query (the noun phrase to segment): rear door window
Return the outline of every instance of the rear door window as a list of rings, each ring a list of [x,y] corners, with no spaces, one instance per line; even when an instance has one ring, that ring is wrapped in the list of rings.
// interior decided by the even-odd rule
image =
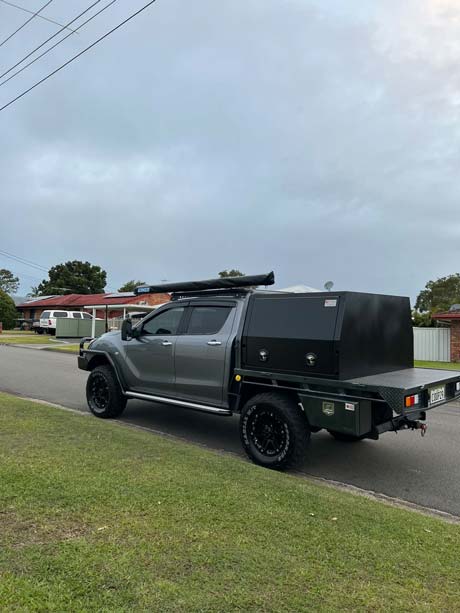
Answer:
[[[218,333],[223,327],[228,317],[232,307],[206,306],[201,306],[199,307],[193,307],[186,334],[191,335],[210,335]]]
[[[80,319],[82,319],[82,314],[78,312],[75,312],[72,314],[73,318]]]

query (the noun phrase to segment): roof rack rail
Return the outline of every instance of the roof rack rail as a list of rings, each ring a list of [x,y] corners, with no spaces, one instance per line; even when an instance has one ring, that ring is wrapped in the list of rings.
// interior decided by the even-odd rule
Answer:
[[[188,298],[201,297],[205,297],[209,296],[214,297],[226,297],[243,296],[254,291],[251,287],[243,287],[241,288],[215,289],[210,290],[206,290],[183,292],[173,292],[171,295],[171,301]]]
[[[206,292],[210,290],[232,290],[240,288],[249,288],[261,285],[267,286],[275,283],[273,271],[268,274],[248,276],[230,277],[178,283],[168,283],[160,285],[141,286],[134,289],[134,294],[139,295],[151,293],[173,293],[175,294],[185,292],[191,293],[202,292]]]

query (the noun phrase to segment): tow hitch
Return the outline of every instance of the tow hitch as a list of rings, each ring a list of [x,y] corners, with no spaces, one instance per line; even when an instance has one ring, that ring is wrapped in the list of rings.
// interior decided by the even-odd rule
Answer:
[[[403,419],[394,424],[395,428],[395,432],[403,429],[420,430],[421,436],[424,437],[426,433],[428,425],[418,420],[410,420],[404,417]]]

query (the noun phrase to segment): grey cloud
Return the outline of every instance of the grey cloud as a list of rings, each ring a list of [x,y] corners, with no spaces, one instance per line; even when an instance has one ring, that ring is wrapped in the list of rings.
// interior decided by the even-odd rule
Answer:
[[[0,138],[5,142],[0,153],[1,206],[10,211],[0,230],[0,243],[8,250],[49,265],[70,258],[88,259],[107,268],[111,287],[133,277],[149,280],[207,277],[228,266],[254,273],[274,267],[281,286],[300,282],[319,287],[331,277],[339,288],[415,295],[428,279],[457,271],[458,237],[459,96],[458,75],[460,11],[453,2],[358,3],[286,1],[214,2],[203,0],[193,3],[160,1],[136,21],[0,115]],[[122,5],[41,65],[0,90],[0,103],[89,42],[128,13]],[[8,65],[26,45],[18,39],[4,63]],[[55,17],[66,18],[63,6]]]

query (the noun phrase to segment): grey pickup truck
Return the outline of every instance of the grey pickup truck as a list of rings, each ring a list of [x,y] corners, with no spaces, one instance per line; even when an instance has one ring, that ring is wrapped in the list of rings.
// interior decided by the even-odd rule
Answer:
[[[92,340],[86,349],[83,338],[78,359],[79,368],[90,372],[86,389],[88,405],[94,415],[101,418],[116,418],[123,412],[130,398],[169,404],[222,416],[240,415],[241,444],[251,460],[267,468],[284,469],[303,462],[311,434],[325,428],[337,440],[355,442],[367,438],[378,439],[383,432],[417,428],[424,435],[426,412],[460,396],[460,372],[413,368],[413,334],[409,298],[351,292],[326,292],[300,294],[253,289],[274,284],[274,273],[263,275],[141,287],[135,290],[139,294],[171,292],[171,300],[134,325],[125,319],[121,331],[110,332]]]

